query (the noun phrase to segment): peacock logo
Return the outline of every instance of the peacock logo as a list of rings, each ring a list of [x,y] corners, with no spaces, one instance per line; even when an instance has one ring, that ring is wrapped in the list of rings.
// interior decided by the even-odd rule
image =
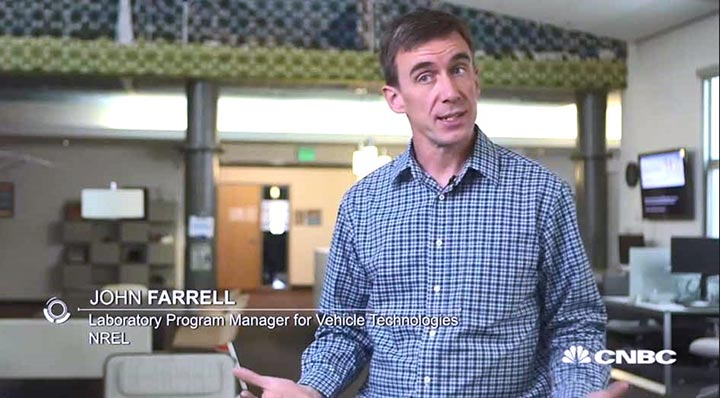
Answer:
[[[591,359],[588,350],[581,346],[577,345],[578,346],[572,346],[564,351],[564,354],[562,360],[563,363],[571,364],[582,363],[582,364],[591,362]]]

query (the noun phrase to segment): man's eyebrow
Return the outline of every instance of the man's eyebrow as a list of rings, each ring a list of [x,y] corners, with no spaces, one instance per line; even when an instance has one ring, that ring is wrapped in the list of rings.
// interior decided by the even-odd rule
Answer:
[[[428,68],[432,66],[434,64],[431,62],[426,62],[428,61],[424,62],[421,62],[413,66],[409,73],[411,76],[418,70]]]
[[[462,52],[456,54],[451,58],[451,62],[454,62],[462,60],[472,63],[472,59],[471,58],[467,53]]]
[[[412,67],[409,74],[412,76],[416,71],[423,69],[428,68],[434,65],[432,62],[427,61],[425,62],[421,62],[417,64]],[[473,63],[470,57],[467,53],[461,52],[456,54],[451,58],[451,62],[464,61],[468,61],[466,62]]]

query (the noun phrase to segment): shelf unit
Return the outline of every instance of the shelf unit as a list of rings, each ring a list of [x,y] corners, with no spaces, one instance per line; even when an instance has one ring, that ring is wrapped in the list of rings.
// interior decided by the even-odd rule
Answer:
[[[173,288],[175,280],[176,248],[176,227],[177,203],[168,201],[149,201],[147,220],[81,220],[63,221],[61,229],[63,248],[61,268],[63,291],[67,293],[89,292],[110,284],[125,283],[140,284],[154,289]]]

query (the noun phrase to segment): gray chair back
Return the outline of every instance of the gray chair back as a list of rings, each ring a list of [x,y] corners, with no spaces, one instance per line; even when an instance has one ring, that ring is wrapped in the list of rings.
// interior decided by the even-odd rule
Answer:
[[[227,354],[159,354],[119,355],[110,357],[105,364],[104,393],[105,398],[137,398],[141,397],[152,398],[180,397],[189,398],[232,398],[236,397],[235,379],[232,373],[233,365],[232,360]]]

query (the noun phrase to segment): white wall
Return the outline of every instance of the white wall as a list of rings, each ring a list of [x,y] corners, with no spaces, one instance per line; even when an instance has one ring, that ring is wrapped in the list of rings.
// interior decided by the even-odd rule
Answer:
[[[102,143],[74,143],[64,148],[58,139],[48,143],[0,144],[1,150],[34,156],[54,162],[51,169],[30,163],[0,171],[0,180],[15,183],[15,214],[13,218],[0,218],[0,300],[29,299],[46,299],[60,290],[57,266],[61,262],[62,250],[57,227],[62,218],[63,205],[68,201],[79,201],[81,189],[87,187],[104,187],[114,180],[120,185],[147,186],[150,190],[150,197],[177,201],[180,205],[178,211],[178,220],[182,220],[183,175],[182,155],[174,144]],[[183,236],[182,225],[178,225],[178,238]],[[182,255],[177,258],[182,263]]]
[[[620,204],[619,233],[644,233],[647,241],[660,246],[669,246],[671,235],[700,235],[704,233],[704,211],[702,151],[702,93],[701,80],[697,75],[698,69],[718,64],[718,13],[646,40],[630,44],[628,50],[628,86],[623,97],[623,136],[621,148],[621,168],[629,161],[637,161],[637,153],[681,147],[687,147],[694,155],[693,165],[695,188],[695,218],[689,221],[643,221],[639,186],[630,189],[621,177],[617,182]]]

